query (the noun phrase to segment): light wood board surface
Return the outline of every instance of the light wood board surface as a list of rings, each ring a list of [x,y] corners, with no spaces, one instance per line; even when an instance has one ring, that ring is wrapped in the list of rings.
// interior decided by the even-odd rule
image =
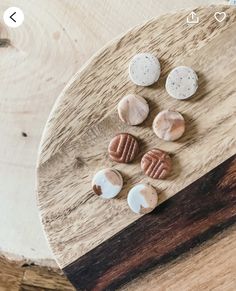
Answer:
[[[67,278],[63,275],[62,271],[59,271],[58,269],[39,266],[31,264],[27,264],[23,262],[8,260],[4,257],[0,256],[0,290],[3,291],[59,291],[71,291],[75,290],[72,285],[68,282]]]
[[[202,25],[191,27],[185,24],[188,11],[164,16],[150,21],[141,27],[135,28],[103,49],[75,76],[62,93],[55,106],[44,133],[38,168],[38,199],[43,222],[49,241],[60,267],[64,268],[77,259],[133,222],[138,218],[127,208],[126,197],[127,190],[135,183],[141,181],[148,181],[161,190],[161,201],[165,200],[217,166],[235,153],[236,137],[235,127],[236,123],[235,116],[236,112],[235,95],[236,57],[235,48],[236,18],[234,9],[227,7],[198,8]],[[127,131],[142,139],[142,154],[149,148],[158,147],[171,153],[174,161],[174,170],[169,180],[155,182],[142,176],[138,162],[130,165],[116,165],[107,158],[106,150],[110,139],[115,133]],[[149,88],[143,88],[132,85],[127,76],[127,64],[134,53],[145,50],[153,52],[159,57],[163,68],[161,79],[157,84]],[[171,99],[164,90],[164,81],[171,68],[182,64],[191,66],[197,71],[200,81],[200,88],[196,96],[190,101],[182,102]],[[187,121],[187,130],[185,135],[179,142],[169,143],[158,140],[154,135],[150,127],[155,114],[159,111],[168,108],[175,109],[184,114]],[[137,128],[126,127],[118,120],[115,108],[118,101],[126,92],[134,92],[146,97],[152,109],[149,119],[141,126]],[[93,173],[105,166],[114,166],[121,171],[125,178],[125,187],[118,199],[105,202],[92,194],[90,184]],[[220,9],[226,11],[228,16],[225,22],[220,24],[212,16]]]
[[[132,0],[127,1],[119,0],[39,0],[0,0],[0,63],[1,67],[0,78],[0,129],[1,133],[0,154],[0,218],[1,222],[0,239],[0,250],[8,253],[9,257],[23,256],[24,258],[36,260],[53,257],[48,247],[39,221],[35,198],[35,167],[38,148],[42,132],[53,104],[64,86],[89,57],[114,37],[132,27],[160,14],[173,10],[212,3],[221,3],[221,0],[178,0],[174,1]],[[2,16],[5,10],[11,6],[17,6],[22,9],[25,15],[25,21],[21,27],[14,29],[9,28],[3,23]],[[43,263],[48,263],[44,259]]]

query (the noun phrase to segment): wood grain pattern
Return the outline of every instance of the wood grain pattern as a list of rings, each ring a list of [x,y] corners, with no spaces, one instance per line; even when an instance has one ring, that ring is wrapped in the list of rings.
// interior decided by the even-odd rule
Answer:
[[[121,288],[122,291],[128,291],[132,290],[139,291],[147,290],[148,285],[148,290],[163,291],[167,290],[170,291],[182,291],[215,290],[234,291],[236,286],[236,226],[234,223],[234,226],[210,239],[209,241],[198,246],[170,263],[165,264],[160,268],[154,268],[147,273],[145,273],[135,280],[126,285]]]
[[[236,138],[235,133],[236,115],[235,92],[236,60],[236,30],[234,9],[227,7],[223,8],[229,16],[223,26],[219,25],[212,17],[219,7],[199,8],[197,12],[202,20],[201,27],[190,27],[185,24],[187,12],[155,19],[140,27],[135,28],[100,52],[71,81],[60,96],[50,118],[44,134],[38,168],[38,200],[44,226],[50,243],[60,267],[65,268],[72,263],[138,219],[128,208],[126,200],[127,191],[133,184],[141,181],[150,182],[161,191],[161,201],[166,200],[224,161],[235,153]],[[132,134],[142,136],[142,150],[140,156],[150,148],[158,147],[171,153],[175,165],[169,180],[155,182],[141,174],[139,162],[129,165],[118,165],[110,161],[107,156],[107,146],[114,133],[127,131]],[[163,70],[160,82],[149,88],[136,87],[127,79],[127,67],[130,58],[136,51],[148,50],[159,56]],[[189,101],[181,102],[168,97],[164,89],[164,81],[170,69],[179,64],[189,65],[197,71],[200,78],[200,89],[196,97]],[[152,122],[157,112],[167,108],[177,110],[183,114],[187,122],[186,134],[178,142],[170,143],[159,140],[150,129]],[[131,128],[119,121],[115,107],[122,96],[130,91],[146,97],[152,109],[150,116],[142,126]],[[115,166],[125,177],[124,189],[118,199],[105,202],[92,194],[90,183],[93,175],[100,168]]]
[[[0,68],[0,130],[1,134],[0,153],[0,191],[1,195],[0,212],[0,221],[4,221],[0,231],[1,251],[9,252],[29,258],[40,263],[42,258],[54,258],[45,239],[38,216],[38,212],[35,201],[35,175],[36,157],[42,132],[53,104],[67,82],[90,57],[110,40],[138,24],[143,23],[150,19],[171,11],[177,11],[183,8],[191,8],[199,5],[218,4],[224,2],[223,0],[179,0],[170,2],[165,0],[131,0],[127,1],[119,0],[39,0],[17,0],[0,0]],[[4,24],[2,16],[6,8],[17,5],[24,11],[25,21],[23,25],[16,29],[9,28]],[[28,227],[29,219],[34,227]],[[47,265],[48,260],[42,262]],[[27,211],[20,211],[27,208]]]
[[[1,194],[0,213],[0,220],[4,222],[0,231],[1,251],[9,252],[32,259],[38,263],[38,259],[53,258],[53,254],[49,249],[38,216],[38,212],[35,201],[35,175],[36,157],[41,136],[50,111],[57,97],[67,82],[76,72],[93,54],[110,40],[134,26],[162,14],[184,8],[204,5],[221,3],[223,0],[181,0],[175,1],[131,0],[127,1],[119,0],[49,0],[17,0],[0,0],[0,64],[1,68],[0,75],[0,130],[1,134],[0,153],[0,190]],[[25,23],[17,29],[6,28],[2,16],[6,8],[18,5],[25,12]],[[29,219],[34,227],[28,227]],[[44,265],[49,262],[44,260]],[[19,199],[15,199],[16,193]],[[20,211],[27,208],[27,211]]]
[[[4,257],[0,256],[0,291],[24,291],[28,290],[31,291],[35,290],[52,291],[71,291],[75,290],[64,275],[63,275],[62,271],[57,269],[39,266],[33,264],[29,264],[18,261],[9,261]]]
[[[231,158],[165,202],[151,214],[144,216],[126,228],[116,235],[68,266],[64,268],[66,274],[75,287],[81,290],[114,290],[151,268],[155,266],[161,266],[171,261],[180,255],[213,236],[218,232],[235,223],[236,221],[236,155]]]

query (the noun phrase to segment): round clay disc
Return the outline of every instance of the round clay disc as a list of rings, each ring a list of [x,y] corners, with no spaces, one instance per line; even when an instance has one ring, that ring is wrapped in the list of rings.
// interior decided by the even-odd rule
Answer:
[[[166,89],[169,95],[174,98],[177,99],[184,100],[182,99],[187,99],[194,95],[196,92],[198,88],[198,77],[195,71],[191,68],[184,66],[181,66],[174,68],[169,74],[166,81]]]
[[[137,125],[142,123],[147,117],[149,113],[149,107],[147,101],[142,97],[137,95],[131,94],[130,94],[123,97],[118,104],[118,114],[121,120],[125,123],[129,125]]]
[[[128,133],[120,133],[115,136],[111,141],[108,148],[108,152],[111,159],[116,162],[121,163],[128,163],[134,160],[137,155],[139,151],[139,147],[138,142],[135,137]]]
[[[155,56],[150,53],[139,53],[132,58],[129,65],[129,74],[130,78],[134,84],[141,86],[149,86],[153,84],[159,79],[161,70],[159,61]]]
[[[165,152],[161,150],[157,149],[151,149],[153,150],[149,150],[146,154],[145,153],[141,160],[141,167],[144,173],[148,176],[154,179],[165,179],[169,174],[170,173],[172,168],[172,164],[170,156]]]
[[[153,122],[153,130],[156,135],[160,138],[166,141],[174,141],[178,139],[184,134],[185,130],[185,121],[183,117],[179,112],[175,111],[167,110],[165,110],[158,113]]]
[[[109,199],[113,198],[118,195],[121,190],[123,186],[123,179],[121,175],[117,170],[109,168],[101,170],[97,172],[93,178],[92,183],[92,188],[95,194],[102,197],[102,198]]]
[[[128,194],[127,201],[129,206],[132,211],[138,214],[145,214],[150,212],[154,210],[156,207],[158,203],[158,197],[157,192],[151,185],[145,184],[137,184],[130,190]]]

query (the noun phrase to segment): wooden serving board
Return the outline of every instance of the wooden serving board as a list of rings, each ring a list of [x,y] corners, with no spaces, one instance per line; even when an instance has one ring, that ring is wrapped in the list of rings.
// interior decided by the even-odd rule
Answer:
[[[236,16],[234,8],[227,6],[214,6],[196,9],[201,21],[200,25],[190,26],[186,24],[187,11],[166,15],[131,30],[111,43],[96,55],[76,74],[63,91],[52,112],[43,135],[38,165],[38,202],[45,231],[58,263],[78,290],[115,290],[128,283],[124,288],[132,290],[165,290],[168,279],[163,279],[164,268],[173,266],[173,260],[200,243],[205,241],[234,223],[236,219],[236,42]],[[160,80],[153,86],[144,88],[133,85],[128,78],[128,64],[133,54],[144,51],[152,52],[161,60],[162,74]],[[168,96],[164,87],[166,76],[171,69],[179,65],[190,66],[197,71],[199,78],[199,91],[190,101],[178,101]],[[170,143],[158,139],[152,131],[151,126],[155,115],[162,109],[175,109],[184,115],[187,125],[186,133],[179,141]],[[151,214],[141,217],[131,212],[126,202],[127,192],[132,186],[140,181],[149,182],[159,190],[162,204]],[[123,95],[134,92],[139,94],[148,100],[151,110],[149,117],[140,127],[129,127],[120,122],[116,110],[117,103]],[[144,176],[140,168],[140,159],[144,152],[154,147],[162,149],[172,154],[174,168],[169,179],[164,181],[155,181]],[[111,138],[118,132],[128,132],[140,139],[141,153],[133,164],[125,165],[115,163],[109,160],[107,153],[107,147]],[[106,201],[93,194],[91,188],[91,180],[95,172],[104,167],[114,167],[120,171],[124,178],[124,189],[117,199]],[[188,280],[189,275],[185,268],[184,280],[174,281],[170,287],[175,285],[175,290],[187,290],[192,281],[199,288],[201,281]],[[222,280],[220,284],[225,287],[236,287],[235,270],[230,273],[224,270],[219,276],[231,276],[229,281]],[[234,247],[228,250],[231,259],[236,257],[235,228],[231,226],[228,236]],[[220,254],[225,266],[233,261],[224,262],[225,253],[219,252],[225,239],[221,237],[214,238],[217,248],[213,253]],[[214,18],[214,12],[224,10],[227,14],[227,19],[219,24]],[[187,257],[177,263],[187,262],[189,268],[192,263]],[[205,245],[200,251],[206,252],[213,246]],[[218,286],[214,279],[211,286]]]

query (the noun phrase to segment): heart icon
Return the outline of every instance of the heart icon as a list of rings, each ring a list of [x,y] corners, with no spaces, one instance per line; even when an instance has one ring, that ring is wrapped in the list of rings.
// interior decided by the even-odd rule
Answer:
[[[226,17],[226,13],[224,12],[216,12],[214,15],[215,19],[219,22],[223,22],[224,21]]]

